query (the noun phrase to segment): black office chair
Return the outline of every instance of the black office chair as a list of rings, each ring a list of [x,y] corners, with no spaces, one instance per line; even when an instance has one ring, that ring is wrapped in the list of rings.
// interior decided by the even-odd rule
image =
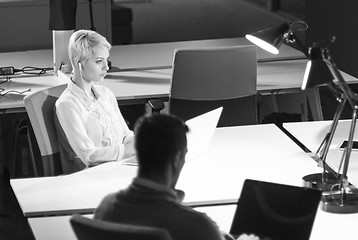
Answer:
[[[171,87],[169,99],[169,113],[177,116],[185,120],[187,120],[221,106],[223,106],[223,112],[219,121],[218,126],[232,126],[254,124],[258,124],[257,101],[257,50],[255,46],[250,45],[246,46],[241,46],[214,48],[188,49],[178,50],[175,52]],[[155,111],[159,111],[164,106],[157,103],[150,99],[149,103]],[[159,106],[158,110],[155,106]]]
[[[98,220],[92,219],[76,214],[70,218],[70,222],[73,229],[78,240],[96,240],[100,239],[113,240],[136,240],[140,239],[147,240],[171,240],[172,238],[167,230],[151,227],[143,226],[139,226],[124,224],[114,223]]]

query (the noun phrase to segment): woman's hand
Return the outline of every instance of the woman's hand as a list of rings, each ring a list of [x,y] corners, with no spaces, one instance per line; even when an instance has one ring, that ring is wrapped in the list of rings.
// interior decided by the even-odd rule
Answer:
[[[129,141],[125,143],[124,144],[124,153],[123,158],[127,158],[131,157],[135,155],[135,146],[134,148],[135,143],[134,138]]]
[[[236,239],[239,240],[259,240],[260,238],[252,234],[248,235],[247,234],[243,234],[241,235]]]
[[[223,232],[222,231],[225,240],[260,240],[260,238],[252,234],[248,235],[246,234],[242,234],[236,239],[231,235],[227,233]]]

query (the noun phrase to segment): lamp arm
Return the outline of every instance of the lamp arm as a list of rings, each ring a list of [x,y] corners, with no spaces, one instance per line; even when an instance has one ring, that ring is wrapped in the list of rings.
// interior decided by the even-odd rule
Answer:
[[[348,141],[347,148],[345,149],[346,153],[344,162],[343,167],[341,181],[341,189],[342,199],[345,200],[346,198],[346,190],[349,185],[347,173],[348,171],[348,169],[350,157],[352,151],[354,134],[356,125],[357,115],[357,109],[354,108],[353,110],[352,119]]]
[[[337,85],[330,81],[329,83],[328,81],[328,88],[335,97],[338,102],[341,102],[343,98],[344,100],[344,95],[343,91],[338,88]]]
[[[325,49],[325,54],[324,52],[325,57],[324,60],[329,67],[331,71],[334,75],[337,80],[337,83],[344,94],[346,99],[347,99],[353,109],[355,109],[357,104],[357,95],[353,92],[344,79],[342,75],[338,69],[328,50],[329,49]]]
[[[337,175],[332,169],[328,168],[327,167],[326,163],[326,159],[328,154],[329,148],[332,142],[337,126],[345,105],[346,101],[345,97],[342,101],[339,101],[332,123],[331,127],[329,131],[326,135],[326,136],[322,142],[316,153],[316,154],[322,163],[323,170],[322,177],[323,182],[327,181],[326,180],[326,174],[327,168],[330,172],[338,176],[338,172]]]
[[[341,188],[342,200],[346,200],[346,189],[349,185],[347,174],[348,170],[349,162],[352,150],[353,145],[353,141],[356,124],[357,116],[357,96],[351,89],[346,82],[341,74],[332,58],[328,49],[325,49],[324,55],[325,61],[336,78],[338,85],[342,91],[345,99],[347,99],[351,106],[353,111],[352,116],[352,120],[348,139],[348,143],[346,148],[341,179]]]

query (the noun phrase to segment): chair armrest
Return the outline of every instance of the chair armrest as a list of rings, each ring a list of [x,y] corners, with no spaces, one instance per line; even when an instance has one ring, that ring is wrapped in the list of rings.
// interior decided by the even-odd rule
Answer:
[[[159,99],[148,99],[147,101],[148,103],[152,109],[152,113],[158,113],[162,110],[164,109],[164,104],[163,100]]]

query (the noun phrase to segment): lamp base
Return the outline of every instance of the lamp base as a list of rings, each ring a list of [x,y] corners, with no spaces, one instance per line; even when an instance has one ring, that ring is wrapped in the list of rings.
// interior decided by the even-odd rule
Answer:
[[[355,192],[346,193],[345,198],[341,192],[327,195],[323,195],[322,198],[321,209],[326,212],[335,213],[345,214],[352,213],[357,213],[358,211],[358,193],[356,189],[355,188]]]
[[[333,186],[339,183],[340,175],[337,176],[331,173],[326,173],[325,176],[325,181],[323,181],[322,177],[322,173],[315,173],[317,174],[313,174],[307,175],[302,178],[304,187],[306,187],[316,189],[323,191],[331,191]]]

